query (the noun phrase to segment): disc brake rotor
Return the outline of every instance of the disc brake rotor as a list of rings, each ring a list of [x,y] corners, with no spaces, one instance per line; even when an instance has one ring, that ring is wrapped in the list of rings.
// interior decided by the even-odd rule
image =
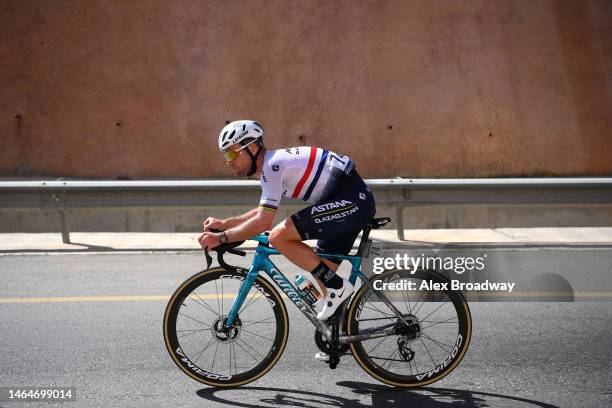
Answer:
[[[226,327],[225,324],[227,320],[227,316],[221,316],[215,320],[211,328],[212,333],[214,338],[219,342],[231,342],[235,341],[238,337],[240,333],[241,325],[242,325],[241,321],[238,317],[234,323],[231,327]]]

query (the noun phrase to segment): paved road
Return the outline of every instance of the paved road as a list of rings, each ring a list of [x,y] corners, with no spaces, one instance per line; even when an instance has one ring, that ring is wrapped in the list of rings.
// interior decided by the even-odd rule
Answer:
[[[76,386],[77,402],[58,404],[54,406],[101,407],[216,407],[220,406],[261,407],[297,406],[302,407],[452,407],[612,407],[612,345],[609,334],[612,329],[612,302],[540,303],[472,303],[474,329],[472,344],[463,362],[451,375],[430,387],[420,390],[396,390],[381,384],[366,375],[350,357],[343,359],[339,368],[333,371],[313,359],[316,348],[311,339],[313,328],[290,306],[291,333],[287,349],[276,367],[260,380],[235,390],[215,390],[193,381],[177,369],[166,352],[162,336],[162,318],[166,297],[186,278],[201,268],[203,257],[192,253],[123,254],[15,256],[0,256],[0,386]],[[55,404],[0,402],[0,407],[27,406],[51,406]],[[7,298],[33,298],[24,303],[10,303]],[[286,262],[278,262],[279,268],[290,270]],[[537,256],[537,251],[523,256]]]

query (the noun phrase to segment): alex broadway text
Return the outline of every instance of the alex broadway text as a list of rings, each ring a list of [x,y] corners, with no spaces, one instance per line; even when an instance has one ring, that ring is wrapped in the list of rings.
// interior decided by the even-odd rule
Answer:
[[[516,284],[512,282],[492,282],[488,280],[474,283],[470,282],[462,282],[458,280],[451,280],[450,283],[444,283],[427,280],[422,281],[418,283],[412,280],[405,279],[394,282],[386,282],[378,280],[374,281],[374,288],[377,290],[437,290],[441,291],[450,290],[473,291],[498,291],[511,292]]]

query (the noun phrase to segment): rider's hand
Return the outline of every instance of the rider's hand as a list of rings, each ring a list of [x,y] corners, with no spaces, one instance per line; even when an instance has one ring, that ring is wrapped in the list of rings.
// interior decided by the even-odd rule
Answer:
[[[198,241],[201,247],[204,249],[208,248],[210,250],[220,245],[220,233],[205,232],[199,236]]]
[[[208,217],[203,223],[203,231],[210,231],[211,229],[222,230],[223,230],[227,228],[224,228],[224,222],[223,220],[212,217]]]

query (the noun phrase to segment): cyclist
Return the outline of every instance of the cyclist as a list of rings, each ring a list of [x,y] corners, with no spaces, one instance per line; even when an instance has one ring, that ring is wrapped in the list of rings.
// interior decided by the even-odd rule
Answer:
[[[269,236],[269,242],[282,254],[296,265],[312,274],[322,288],[324,299],[323,308],[316,316],[321,320],[327,320],[342,302],[350,297],[355,288],[350,282],[336,274],[339,263],[319,257],[303,240],[317,239],[317,248],[323,252],[348,254],[359,232],[375,215],[375,202],[371,191],[358,174],[353,161],[349,158],[321,148],[305,146],[274,150],[266,150],[263,143],[263,128],[259,123],[249,120],[240,120],[229,123],[221,130],[218,141],[219,149],[224,155],[227,164],[237,177],[259,175],[262,191],[259,206],[239,216],[223,219],[209,217],[203,222],[204,233],[197,239],[202,247],[211,249],[226,242],[242,241],[270,229],[282,196],[301,199],[312,204],[287,218],[273,228]],[[222,230],[216,234],[210,229]]]

